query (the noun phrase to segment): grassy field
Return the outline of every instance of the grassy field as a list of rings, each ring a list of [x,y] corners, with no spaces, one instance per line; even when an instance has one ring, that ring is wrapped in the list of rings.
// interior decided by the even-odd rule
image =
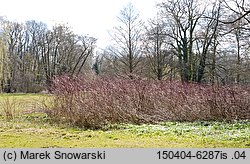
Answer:
[[[236,122],[231,123],[221,122],[167,122],[156,125],[129,125],[125,124],[119,125],[110,125],[101,130],[88,130],[79,128],[64,124],[55,124],[46,114],[39,112],[35,112],[34,109],[39,107],[39,103],[47,97],[46,95],[32,94],[0,94],[0,147],[12,147],[16,148],[23,147],[47,148],[52,147],[91,147],[132,148],[142,148],[146,147],[155,148],[161,147],[174,148],[176,147],[181,148],[216,148],[220,147],[227,148],[250,148],[250,122],[246,121]],[[11,110],[9,117],[6,117],[6,110]]]

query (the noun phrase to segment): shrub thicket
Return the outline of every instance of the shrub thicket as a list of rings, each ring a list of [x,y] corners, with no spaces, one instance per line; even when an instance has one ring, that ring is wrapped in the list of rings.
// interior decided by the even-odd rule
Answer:
[[[155,81],[136,79],[123,79],[106,77],[94,77],[90,78],[82,76],[74,77],[62,76],[54,79],[52,90],[55,96],[53,106],[48,113],[49,115],[58,120],[63,120],[71,123],[75,125],[91,128],[97,128],[109,123],[131,123],[135,124],[146,123],[153,123],[163,121],[185,121],[208,120],[233,120],[241,119],[245,120],[250,118],[250,88],[241,86],[216,86],[196,84],[183,84],[179,82],[161,81]]]

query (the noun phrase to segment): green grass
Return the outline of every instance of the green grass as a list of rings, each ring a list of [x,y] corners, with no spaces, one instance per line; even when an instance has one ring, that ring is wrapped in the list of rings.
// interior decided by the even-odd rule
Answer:
[[[34,148],[63,147],[91,147],[132,148],[139,148],[148,147],[152,148],[161,147],[172,148],[176,147],[183,148],[216,148],[220,147],[227,148],[250,148],[250,122],[245,121],[229,123],[223,122],[195,122],[191,123],[187,122],[168,122],[155,125],[129,125],[125,124],[119,125],[110,125],[101,130],[90,130],[82,129],[63,124],[54,124],[52,120],[42,113],[26,113],[29,107],[33,105],[47,97],[46,95],[30,94],[16,94],[12,95],[6,94],[2,94],[0,97],[0,102],[3,102],[10,97],[14,98],[15,102],[25,104],[17,107],[20,112],[12,119],[7,119],[0,113],[0,147],[12,147],[16,148],[23,147]],[[0,112],[4,108],[0,103]]]

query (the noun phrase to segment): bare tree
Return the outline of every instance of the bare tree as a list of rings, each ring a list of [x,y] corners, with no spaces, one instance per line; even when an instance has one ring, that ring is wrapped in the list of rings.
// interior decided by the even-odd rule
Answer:
[[[79,75],[79,72],[80,74],[82,70],[84,65],[86,64],[89,57],[93,55],[93,51],[95,46],[96,40],[96,39],[92,37],[82,36],[80,37],[78,37],[80,42],[77,46],[76,49],[77,59],[71,72],[71,76],[72,75],[74,74]]]
[[[250,4],[248,0],[222,0],[223,3],[225,7],[226,8],[230,11],[237,15],[237,17],[234,17],[230,19],[222,20],[221,21],[222,23],[227,24],[233,24],[239,21],[244,20],[250,23],[250,20],[248,16],[250,15]]]
[[[166,20],[165,20],[168,25],[168,30],[167,35],[175,41],[172,45],[175,50],[175,53],[178,58],[179,62],[180,73],[181,79],[184,82],[195,81],[194,77],[191,76],[194,75],[194,71],[196,71],[194,67],[195,64],[193,48],[195,39],[194,37],[198,22],[201,18],[205,10],[200,8],[199,1],[195,0],[169,0],[161,4],[162,13]]]
[[[151,20],[149,23],[149,27],[145,29],[147,29],[147,30],[144,41],[144,47],[148,62],[150,66],[150,68],[153,74],[153,79],[155,76],[157,80],[162,80],[165,76],[170,74],[170,80],[172,77],[173,69],[174,69],[173,65],[174,61],[174,57],[171,52],[171,49],[169,45],[170,40],[168,40],[168,38],[166,34],[165,27],[164,23],[159,19],[155,19],[157,20]]]
[[[74,35],[70,28],[64,25],[59,25],[54,27],[53,31],[47,31],[42,40],[42,46],[43,48],[42,53],[42,57],[43,67],[45,72],[47,84],[50,85],[52,78],[56,75],[67,73],[71,75],[71,76],[80,74],[83,70],[85,64],[86,65],[88,60],[91,56],[95,47],[96,39],[92,37]],[[91,66],[88,67],[91,69]]]
[[[8,84],[8,79],[10,79],[9,68],[9,57],[7,51],[7,45],[5,41],[6,39],[6,34],[3,28],[1,31],[0,29],[0,93],[4,91],[5,91],[6,87]],[[6,21],[5,19],[0,17],[0,26],[3,27],[6,25]]]
[[[217,38],[218,37],[219,29],[219,19],[221,15],[220,13],[221,11],[221,2],[216,0],[212,7],[212,9],[207,11],[207,13],[204,12],[204,15],[200,22],[200,28],[201,28],[197,34],[199,35],[196,37],[198,60],[197,72],[198,73],[194,72],[193,77],[194,81],[201,83],[205,73],[205,68],[207,64],[207,58],[213,59],[212,60],[211,66],[212,64],[212,78],[213,78],[212,82],[214,83],[216,59]],[[208,17],[212,18],[213,19],[208,19]]]
[[[142,29],[143,25],[142,22],[139,17],[139,13],[136,10],[132,4],[128,4],[124,9],[120,11],[120,16],[119,14],[118,18],[120,25],[119,25],[115,27],[113,32],[110,34],[114,42],[112,46],[109,49],[110,54],[116,57],[119,60],[120,66],[118,66],[123,68],[122,72],[126,74],[134,74],[140,71],[138,65],[139,67],[141,52],[140,48],[141,44]]]
[[[243,56],[247,56],[248,42],[250,27],[249,29],[250,17],[250,5],[249,1],[241,0],[223,0],[222,2],[225,12],[224,16],[220,21],[224,26],[224,32],[223,36],[232,42],[228,42],[226,43],[230,44],[227,55],[230,60],[231,65],[229,69],[227,66],[229,72],[231,73],[230,78],[229,76],[230,81],[234,81],[235,83],[239,83],[243,81],[246,79],[245,75],[246,75],[244,66],[243,66],[246,62]]]

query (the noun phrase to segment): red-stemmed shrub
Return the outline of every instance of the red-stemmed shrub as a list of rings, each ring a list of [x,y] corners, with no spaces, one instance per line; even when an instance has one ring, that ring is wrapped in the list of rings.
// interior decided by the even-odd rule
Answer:
[[[241,86],[216,86],[196,84],[183,84],[179,82],[145,80],[137,79],[130,79],[106,77],[94,77],[78,76],[71,77],[65,76],[56,77],[53,81],[53,85],[51,89],[55,97],[52,107],[48,113],[55,119],[67,121],[75,125],[82,126],[89,128],[98,128],[110,123],[131,123],[135,124],[146,123],[154,123],[164,121],[186,121],[209,120],[221,120],[250,119],[250,88]]]

